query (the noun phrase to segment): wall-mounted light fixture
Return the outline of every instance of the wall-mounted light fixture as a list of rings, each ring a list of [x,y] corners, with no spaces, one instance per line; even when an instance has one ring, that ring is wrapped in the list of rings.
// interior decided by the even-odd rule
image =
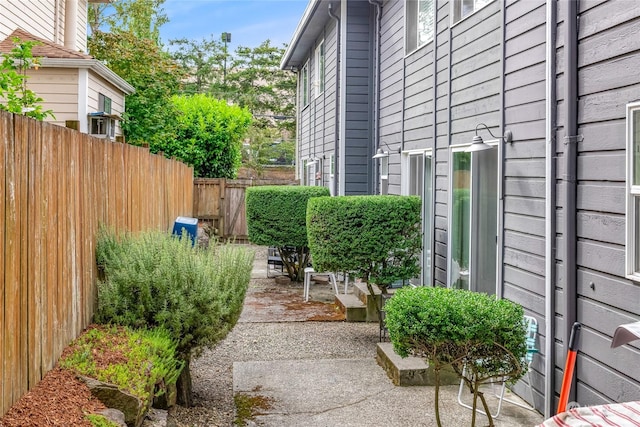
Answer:
[[[387,142],[382,141],[382,143],[386,146],[388,151],[384,151],[383,148],[379,147],[376,152],[376,154],[371,158],[375,159],[378,159],[386,157],[388,157],[391,151],[390,147],[385,143]],[[397,153],[400,153],[400,148],[398,148]]]
[[[482,125],[486,129],[493,138],[499,138],[492,134],[492,133],[486,124],[480,122],[476,127],[475,131],[475,135],[472,140],[472,144],[464,152],[471,152],[487,150],[494,147],[488,144],[483,141],[482,137],[478,135],[478,128]],[[506,130],[504,134],[501,138],[503,142],[508,143],[512,142],[513,136],[511,130]]]

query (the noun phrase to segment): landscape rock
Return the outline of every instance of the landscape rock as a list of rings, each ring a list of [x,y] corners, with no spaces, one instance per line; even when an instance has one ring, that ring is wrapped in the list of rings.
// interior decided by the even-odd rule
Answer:
[[[125,416],[123,412],[117,409],[113,408],[108,408],[101,411],[97,412],[97,414],[102,415],[109,420],[116,424],[120,427],[126,427]]]
[[[99,381],[88,377],[80,376],[79,378],[85,383],[93,395],[108,407],[117,409],[123,412],[127,426],[132,427],[140,427],[147,409],[138,398],[126,392],[121,390],[115,385]]]

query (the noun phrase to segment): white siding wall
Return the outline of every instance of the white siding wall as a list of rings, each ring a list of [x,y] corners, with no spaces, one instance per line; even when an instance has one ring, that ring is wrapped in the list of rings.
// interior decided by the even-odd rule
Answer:
[[[30,70],[28,84],[30,89],[44,99],[42,105],[44,110],[53,110],[55,113],[55,119],[49,118],[46,121],[54,123],[58,125],[64,126],[67,120],[78,120],[78,69],[40,68],[38,71]]]
[[[64,16],[65,0],[0,0],[0,40],[4,39],[13,32],[16,28],[20,28],[34,35],[58,44],[64,45]],[[78,0],[77,40],[76,47],[78,51],[86,52],[87,24],[87,0]],[[56,9],[58,10],[58,26],[55,25]]]
[[[90,71],[89,74],[88,90],[87,109],[87,113],[98,112],[98,96],[100,92],[112,100],[112,114],[122,116],[124,109],[124,97],[121,91],[101,77]],[[115,132],[116,136],[122,135],[122,130],[120,126],[120,122],[118,122]],[[87,120],[86,116],[78,119],[81,120]]]

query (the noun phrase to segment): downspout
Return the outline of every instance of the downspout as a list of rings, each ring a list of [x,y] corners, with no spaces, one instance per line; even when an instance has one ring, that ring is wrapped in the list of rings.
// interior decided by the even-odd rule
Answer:
[[[554,414],[555,378],[555,287],[556,215],[556,169],[555,164],[556,146],[556,52],[557,13],[555,0],[546,0],[546,7],[546,103],[545,107],[546,123],[545,137],[546,141],[545,166],[545,303],[545,349],[544,394],[544,415],[547,419]]]
[[[572,326],[577,319],[577,280],[576,275],[577,271],[576,252],[577,241],[576,224],[577,155],[577,144],[580,138],[577,134],[578,90],[577,49],[578,51],[577,24],[578,15],[577,8],[577,1],[560,2],[567,8],[565,15],[566,19],[565,25],[566,33],[564,50],[565,58],[565,88],[564,101],[566,122],[565,126],[564,149],[565,173],[564,181],[565,187],[563,239],[564,243],[564,257],[563,255],[565,281],[564,286],[564,335],[563,344],[567,349]],[[573,387],[568,401],[575,401],[575,387]]]
[[[342,171],[340,168],[336,168],[336,163],[340,164],[342,156],[340,153],[341,142],[340,133],[340,89],[341,61],[341,40],[340,33],[341,29],[340,22],[340,18],[333,13],[332,3],[328,3],[328,15],[336,21],[336,61],[335,106],[335,124],[334,129],[335,135],[334,160],[334,166],[333,195],[339,195],[339,180],[342,179]]]
[[[501,141],[498,145],[498,169],[497,173],[498,179],[498,204],[496,245],[497,243],[497,281],[496,298],[502,299],[504,292],[504,220],[504,195],[505,179],[504,174],[506,158],[505,151],[505,144]],[[506,3],[504,0],[501,4],[501,27],[500,48],[501,52],[500,59],[500,66],[501,70],[500,77],[500,128],[503,135],[505,132],[506,121],[505,114],[505,77],[506,50],[505,46],[506,34]]]
[[[373,127],[373,137],[374,145],[372,148],[372,152],[367,156],[370,158],[375,154],[378,146],[380,146],[379,135],[380,98],[380,75],[381,57],[380,53],[381,43],[381,28],[382,0],[369,0],[369,3],[376,6],[376,16],[375,39],[375,43],[374,47],[375,51],[374,58],[375,69],[374,73],[374,86]],[[373,194],[378,194],[379,190],[378,186],[379,182],[379,173],[378,162],[374,161],[373,169],[374,171]]]
[[[77,37],[78,13],[78,0],[65,0],[65,14],[64,37],[64,46],[69,49],[76,51]]]

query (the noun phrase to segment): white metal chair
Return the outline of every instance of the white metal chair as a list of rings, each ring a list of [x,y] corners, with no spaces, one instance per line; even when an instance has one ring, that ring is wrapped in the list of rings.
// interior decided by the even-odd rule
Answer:
[[[306,267],[304,270],[304,288],[303,293],[305,302],[309,300],[310,292],[310,285],[312,280],[312,276],[327,276],[332,283],[336,295],[338,294],[338,290],[336,278],[334,273],[330,272],[315,272],[314,267]]]
[[[539,351],[536,347],[536,340],[538,328],[537,320],[534,317],[525,315],[523,321],[525,325],[526,335],[526,353],[525,358],[527,365],[527,372],[525,375],[529,390],[530,398],[533,405],[534,397],[530,373],[533,359],[533,355]],[[498,401],[498,405],[495,414],[491,414],[492,418],[497,418],[500,413],[503,401],[507,402],[529,410],[536,410],[533,406],[528,405],[515,400],[509,399],[504,397],[506,386],[506,381],[501,381],[500,392],[494,394]],[[464,380],[461,380],[458,396],[458,403],[465,408],[472,409],[472,406],[462,401],[462,395],[464,387]],[[476,408],[476,412],[487,415],[483,410]]]

